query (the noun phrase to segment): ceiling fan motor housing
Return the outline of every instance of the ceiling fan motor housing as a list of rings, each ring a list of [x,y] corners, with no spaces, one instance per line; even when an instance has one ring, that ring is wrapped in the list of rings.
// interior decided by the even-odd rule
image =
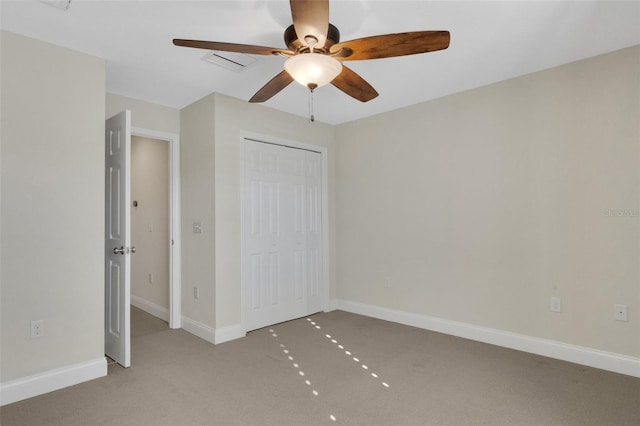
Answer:
[[[290,25],[284,32],[284,40],[287,47],[291,50],[298,53],[305,53],[309,50],[309,46],[306,46],[301,43],[295,30],[294,25]],[[328,53],[330,47],[340,41],[340,33],[337,27],[329,23],[326,39],[326,42],[324,46],[314,46],[313,49],[316,52]]]

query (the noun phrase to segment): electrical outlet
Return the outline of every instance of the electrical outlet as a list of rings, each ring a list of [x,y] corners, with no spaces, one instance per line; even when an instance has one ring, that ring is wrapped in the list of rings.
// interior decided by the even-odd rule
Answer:
[[[615,304],[614,307],[614,319],[618,321],[622,321],[627,322],[628,318],[627,305],[623,304]]]
[[[390,288],[391,286],[391,281],[389,277],[385,277],[383,286],[385,287],[383,288]]]
[[[44,320],[33,320],[35,321],[31,321],[31,339],[39,338],[44,336]]]
[[[152,273],[149,273],[148,276],[148,283],[151,284],[153,283],[154,278]]]
[[[194,297],[195,299],[199,299],[199,287],[194,287]]]
[[[550,308],[551,312],[553,312],[560,313],[562,310],[562,306],[561,299],[557,297],[551,297],[550,302]]]

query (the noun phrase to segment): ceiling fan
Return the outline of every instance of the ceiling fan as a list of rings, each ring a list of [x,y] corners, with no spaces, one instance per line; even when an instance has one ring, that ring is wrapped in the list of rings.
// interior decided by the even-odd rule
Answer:
[[[295,80],[312,90],[329,83],[361,102],[366,102],[378,96],[376,90],[360,76],[341,63],[345,61],[375,59],[410,55],[446,49],[449,45],[450,35],[448,31],[418,31],[372,36],[341,42],[338,28],[329,23],[329,0],[289,0],[293,22],[284,32],[284,39],[288,49],[221,42],[179,39],[172,40],[175,45],[202,49],[264,55],[280,55],[288,58],[284,65],[285,69],[262,87],[249,101],[253,103],[266,101],[282,90]]]

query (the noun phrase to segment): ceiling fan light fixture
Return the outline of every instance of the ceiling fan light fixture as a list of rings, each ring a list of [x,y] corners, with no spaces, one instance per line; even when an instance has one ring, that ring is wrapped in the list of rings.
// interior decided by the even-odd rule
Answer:
[[[314,88],[323,86],[329,83],[342,72],[342,65],[338,60],[326,55],[315,53],[305,53],[293,56],[286,60],[284,64],[285,70],[299,83],[306,87]]]

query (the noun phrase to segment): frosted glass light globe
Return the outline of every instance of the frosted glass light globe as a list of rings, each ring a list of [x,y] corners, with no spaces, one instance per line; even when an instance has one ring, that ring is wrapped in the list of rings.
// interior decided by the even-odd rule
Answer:
[[[305,53],[293,56],[286,60],[284,66],[285,70],[299,83],[310,88],[320,87],[330,83],[333,79],[339,75],[342,70],[342,64],[334,58],[326,55],[314,53]]]

